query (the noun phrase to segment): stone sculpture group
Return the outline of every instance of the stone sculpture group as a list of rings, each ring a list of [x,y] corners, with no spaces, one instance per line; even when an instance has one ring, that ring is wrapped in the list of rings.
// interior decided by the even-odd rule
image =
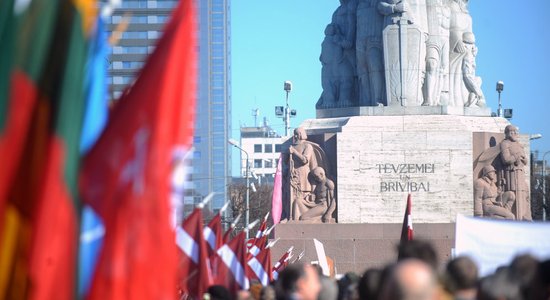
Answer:
[[[485,107],[485,101],[481,88],[481,79],[475,74],[477,49],[472,28],[472,20],[467,7],[468,0],[340,0],[340,5],[333,14],[331,23],[326,27],[320,58],[322,65],[322,94],[316,105],[317,109],[338,108],[357,106],[444,106]]]
[[[513,125],[508,125],[505,129],[505,139],[499,144],[484,151],[477,162],[483,164],[481,177],[475,180],[474,185],[474,215],[492,218],[512,219],[532,221],[531,207],[529,193],[529,188],[526,182],[525,173],[528,162],[524,149],[519,140],[519,133],[517,128]]]
[[[294,130],[292,143],[288,148],[288,150],[283,152],[283,218],[292,221],[306,221],[314,223],[334,223],[335,221],[333,214],[336,208],[335,189],[335,185],[333,181],[327,177],[328,162],[322,148],[318,145],[307,140],[307,135],[303,128],[299,127]]]

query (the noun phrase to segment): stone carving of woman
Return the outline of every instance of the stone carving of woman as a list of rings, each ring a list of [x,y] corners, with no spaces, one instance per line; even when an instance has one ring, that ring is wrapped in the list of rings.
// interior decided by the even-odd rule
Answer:
[[[463,68],[463,61],[467,53],[467,48],[464,43],[463,38],[465,32],[472,32],[472,19],[468,11],[467,4],[468,0],[454,0],[450,3],[451,13],[450,38],[450,82],[449,91],[450,99],[448,104],[451,106],[465,106],[469,93],[464,83]]]
[[[333,181],[327,178],[324,169],[321,167],[316,167],[311,171],[311,175],[314,185],[312,193],[303,198],[296,199],[295,203],[296,207],[301,213],[300,220],[305,221],[328,223],[334,223],[335,221],[332,215],[336,208],[336,202],[334,193],[335,185]]]

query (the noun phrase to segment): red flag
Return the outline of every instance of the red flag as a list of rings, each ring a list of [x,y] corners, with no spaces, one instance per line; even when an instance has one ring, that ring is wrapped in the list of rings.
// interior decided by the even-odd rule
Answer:
[[[111,113],[110,119],[102,135],[85,159],[80,181],[83,199],[95,209],[105,222],[105,232],[104,246],[97,265],[96,274],[90,289],[90,299],[173,299],[177,289],[177,250],[174,231],[170,223],[170,195],[169,184],[174,165],[184,154],[191,144],[194,118],[194,104],[196,92],[196,57],[194,0],[180,1],[165,29],[162,37],[131,88],[127,89]]]
[[[272,209],[271,211],[274,224],[278,224],[280,222],[282,211],[282,155],[280,155],[278,162],[274,179],[274,183],[272,199]]]
[[[209,223],[203,230],[204,238],[208,246],[208,255],[209,257],[215,254],[216,250],[222,246],[223,242],[223,237],[222,235],[223,231],[221,225],[221,216],[218,212],[212,219]]]
[[[254,278],[258,280],[263,286],[267,286],[272,280],[272,274],[271,269],[272,271],[271,260],[271,253],[269,248],[266,248],[261,251],[255,256],[250,259],[247,264],[252,272],[253,276],[249,278]]]
[[[182,292],[198,299],[202,299],[202,296],[206,291],[211,283],[210,267],[208,262],[207,247],[208,247],[203,235],[203,231],[202,210],[197,208],[192,213],[184,222],[182,226],[176,228],[176,243],[183,253],[181,257],[178,271],[180,275],[179,282]]]
[[[407,199],[406,209],[405,211],[402,228],[401,237],[401,243],[405,243],[413,239],[413,228],[411,212],[412,205],[411,200],[411,195],[409,192]]]
[[[223,275],[223,269],[227,275],[222,278],[218,278],[216,283],[224,286],[234,293],[235,293],[240,289],[249,289],[249,281],[245,273],[246,260],[245,233],[241,232],[227,244],[224,245],[217,250],[218,258],[216,263],[218,268]]]
[[[273,266],[272,271],[272,276],[273,280],[277,280],[278,276],[278,275],[282,270],[288,266],[289,261],[292,257],[292,253],[293,247],[292,247],[286,251],[275,265]]]

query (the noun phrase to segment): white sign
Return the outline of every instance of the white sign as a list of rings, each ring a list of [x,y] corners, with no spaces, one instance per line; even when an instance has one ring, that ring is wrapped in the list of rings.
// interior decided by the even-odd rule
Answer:
[[[456,256],[466,255],[471,257],[477,264],[479,268],[481,277],[493,273],[498,266],[508,265],[515,256],[522,254],[530,254],[542,260],[550,259],[550,223],[510,221],[467,217],[458,214],[456,224],[456,233],[455,248]]]
[[[328,276],[330,276],[330,272],[324,249],[324,245],[318,240],[317,239],[313,239],[318,259],[319,265],[322,269],[323,273],[323,275]]]

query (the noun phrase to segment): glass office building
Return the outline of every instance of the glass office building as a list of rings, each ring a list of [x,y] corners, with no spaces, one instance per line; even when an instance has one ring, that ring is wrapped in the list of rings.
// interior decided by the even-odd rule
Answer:
[[[230,90],[230,0],[196,0],[198,28],[199,71],[196,110],[196,121],[193,152],[189,157],[189,167],[190,173],[185,194],[185,203],[188,210],[212,192],[216,193],[211,203],[211,207],[215,211],[223,205],[227,198],[228,185],[230,181],[231,165],[230,149],[227,141],[231,133],[230,110],[231,105]],[[173,8],[177,5],[179,1],[165,0],[135,0],[122,2],[121,7],[115,10],[109,21],[109,30],[113,32],[118,28],[122,33],[118,35],[119,40],[112,48],[108,81],[110,85],[109,92],[111,99],[117,99],[126,87],[133,82],[135,76],[143,65],[148,54],[152,53]]]

